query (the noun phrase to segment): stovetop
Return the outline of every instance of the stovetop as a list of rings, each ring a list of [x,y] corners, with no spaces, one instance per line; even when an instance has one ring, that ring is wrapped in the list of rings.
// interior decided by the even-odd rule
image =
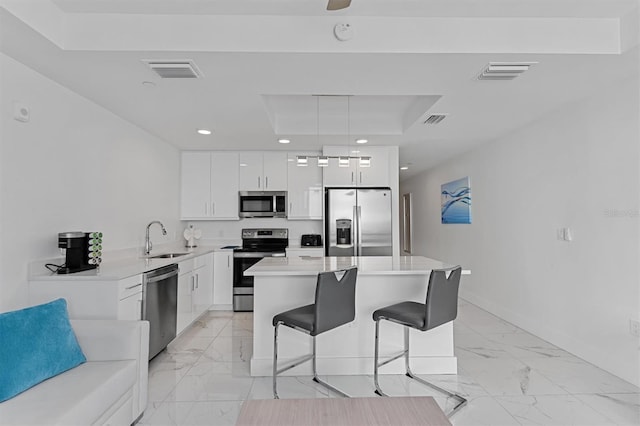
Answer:
[[[242,230],[242,247],[234,249],[234,252],[284,252],[288,244],[288,229],[284,228],[264,228],[260,229],[254,228]]]

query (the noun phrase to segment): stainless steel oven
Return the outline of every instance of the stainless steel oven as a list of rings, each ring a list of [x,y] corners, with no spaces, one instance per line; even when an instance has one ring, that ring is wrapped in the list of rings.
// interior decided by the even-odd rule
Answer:
[[[252,276],[247,276],[243,273],[249,268],[257,263],[265,257],[283,257],[287,254],[285,250],[288,245],[288,229],[242,229],[242,239],[243,243],[242,248],[234,249],[233,282],[233,307],[234,311],[241,311],[248,312],[253,311],[254,280]]]
[[[247,191],[239,192],[239,216],[243,218],[262,217],[275,217],[286,218],[287,192]]]

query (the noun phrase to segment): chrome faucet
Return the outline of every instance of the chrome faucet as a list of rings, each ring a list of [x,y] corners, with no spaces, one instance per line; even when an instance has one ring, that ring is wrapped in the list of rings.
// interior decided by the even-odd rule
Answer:
[[[146,228],[145,243],[144,255],[149,255],[151,251],[152,247],[152,244],[150,240],[149,232],[150,226],[156,223],[161,227],[162,233],[164,235],[168,234],[164,226],[161,222],[156,220],[149,223]]]

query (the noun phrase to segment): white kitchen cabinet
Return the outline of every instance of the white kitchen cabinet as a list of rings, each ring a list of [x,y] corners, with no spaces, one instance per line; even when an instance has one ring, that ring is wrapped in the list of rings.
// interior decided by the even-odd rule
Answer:
[[[188,260],[178,263],[179,269],[177,296],[177,316],[176,333],[178,334],[184,330],[193,321],[193,295],[195,287],[195,281],[193,273],[193,260]]]
[[[182,153],[181,171],[181,220],[238,220],[238,191],[239,179],[237,166],[238,162],[238,154],[227,152],[192,152],[188,151]]]
[[[193,273],[195,282],[195,288],[193,298],[193,309],[192,316],[194,320],[201,316],[204,313],[209,310],[212,304],[213,294],[213,273],[214,263],[213,254],[209,253],[198,257],[194,260],[194,269]]]
[[[142,275],[137,275],[118,281],[118,292],[119,298],[117,320],[142,320],[143,287],[142,284],[143,279]]]
[[[231,310],[233,301],[233,250],[222,250],[214,252],[214,260],[213,299],[213,309],[218,310]]]
[[[138,293],[130,296],[120,300],[118,304],[118,313],[117,320],[142,320],[142,293],[141,291]]]
[[[287,214],[289,220],[322,220],[322,169],[312,162],[306,167],[297,166],[296,155],[303,155],[316,156],[320,153],[288,153],[288,200],[289,204]]]
[[[210,253],[177,263],[179,267],[178,286],[177,309],[177,333],[179,333],[189,326],[190,324],[208,310],[211,305],[212,300],[213,280],[213,258]]]
[[[371,157],[370,163],[370,167],[361,167],[357,158],[350,159],[349,163],[349,167],[338,167],[338,159],[329,159],[329,167],[325,168],[323,182],[325,186],[387,187],[391,185],[389,174],[389,151],[387,147],[331,146],[325,146],[322,154],[332,156],[355,156],[360,157],[367,156]]]
[[[239,169],[239,190],[244,191],[287,191],[287,152],[240,152],[238,161]]]
[[[211,218],[217,220],[239,220],[238,211],[238,205],[239,177],[237,163],[238,165],[238,154],[226,152],[215,152],[211,154],[211,202],[212,204],[210,214]]]
[[[70,319],[112,319],[116,320],[141,319],[142,301],[142,274],[117,280],[83,280],[76,278],[66,279],[62,276],[55,280],[50,279],[29,281],[29,304],[34,305],[49,302],[58,298],[66,299]]]

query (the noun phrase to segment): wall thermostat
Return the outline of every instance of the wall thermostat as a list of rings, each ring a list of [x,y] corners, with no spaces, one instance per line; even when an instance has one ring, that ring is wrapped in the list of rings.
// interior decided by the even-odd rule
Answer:
[[[334,34],[337,39],[341,41],[347,41],[351,39],[354,35],[353,28],[347,23],[339,23],[334,26]]]

